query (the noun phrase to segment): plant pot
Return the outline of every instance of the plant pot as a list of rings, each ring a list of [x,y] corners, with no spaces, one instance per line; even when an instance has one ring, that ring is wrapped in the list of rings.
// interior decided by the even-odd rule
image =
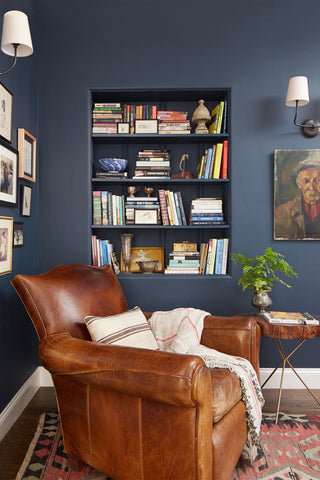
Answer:
[[[265,312],[265,308],[270,306],[271,304],[272,306],[272,301],[270,297],[269,296],[267,291],[262,291],[264,292],[254,292],[254,295],[252,300],[251,303],[254,307],[258,308],[260,313],[261,313]]]

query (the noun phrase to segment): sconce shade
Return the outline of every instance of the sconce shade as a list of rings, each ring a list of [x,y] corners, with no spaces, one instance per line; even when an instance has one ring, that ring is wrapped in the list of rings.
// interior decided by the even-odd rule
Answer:
[[[298,100],[298,106],[303,106],[309,104],[309,99],[308,80],[306,76],[296,76],[289,79],[286,101],[286,105],[292,107],[296,107],[296,103]]]
[[[5,13],[3,20],[3,27],[1,45],[2,52],[13,57],[15,54],[15,50],[13,44],[18,44],[17,51],[17,57],[25,57],[31,55],[33,52],[33,48],[28,19],[27,15],[21,11],[13,10]]]

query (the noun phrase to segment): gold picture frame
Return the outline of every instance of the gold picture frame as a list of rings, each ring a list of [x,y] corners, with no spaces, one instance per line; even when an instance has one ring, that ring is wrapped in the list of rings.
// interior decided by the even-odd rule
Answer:
[[[129,267],[129,273],[141,273],[140,268],[136,261],[143,261],[150,260],[157,261],[158,263],[155,269],[155,273],[164,273],[164,247],[131,247],[131,257]],[[125,265],[123,261],[123,256],[121,250],[121,273],[125,272]]]
[[[13,217],[0,216],[0,276],[12,272],[12,255],[13,233]]]
[[[36,138],[24,129],[22,128],[18,128],[18,140],[19,162],[19,177],[32,182],[36,182]]]

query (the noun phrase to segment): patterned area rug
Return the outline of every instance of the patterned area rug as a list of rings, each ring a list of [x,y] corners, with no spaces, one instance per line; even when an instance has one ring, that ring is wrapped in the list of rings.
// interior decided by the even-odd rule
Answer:
[[[245,449],[232,476],[232,480],[247,480],[251,479],[264,480],[320,480],[320,416],[314,415],[291,415],[279,414],[278,426],[274,424],[274,414],[264,414],[261,433],[260,446],[257,457],[252,464]],[[48,413],[41,416],[37,431],[26,455],[25,459],[15,480],[112,480],[89,467],[79,472],[75,472],[70,469],[63,447],[58,414],[54,413]]]

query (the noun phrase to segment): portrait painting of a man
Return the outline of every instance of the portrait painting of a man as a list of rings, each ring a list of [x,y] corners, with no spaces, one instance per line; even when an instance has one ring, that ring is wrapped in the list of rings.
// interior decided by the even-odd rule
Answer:
[[[281,240],[320,240],[320,149],[309,149],[307,150],[276,150],[274,157],[274,238]]]

